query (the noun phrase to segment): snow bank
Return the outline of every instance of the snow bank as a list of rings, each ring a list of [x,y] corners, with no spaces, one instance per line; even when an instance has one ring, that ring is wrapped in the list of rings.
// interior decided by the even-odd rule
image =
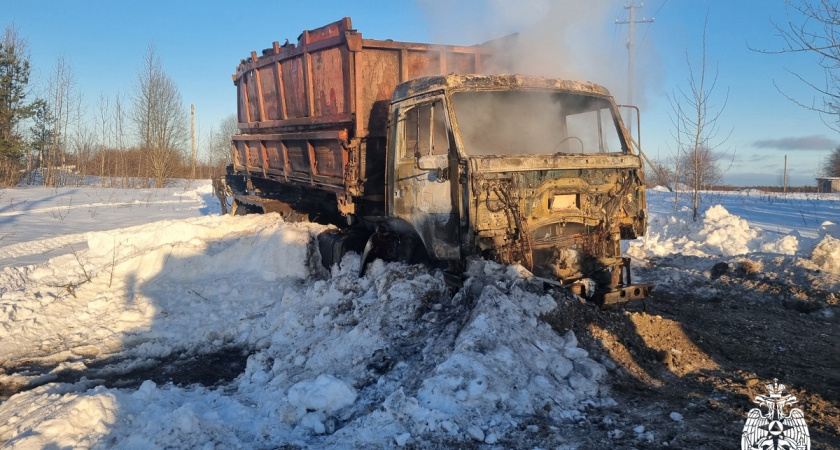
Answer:
[[[820,270],[830,275],[840,276],[840,225],[827,221],[822,224],[820,228],[820,234],[821,238],[818,243],[814,246],[810,256],[809,266]]]
[[[811,257],[811,261],[822,270],[834,274],[840,274],[840,240],[826,235],[814,248]]]
[[[684,206],[678,214],[655,214],[648,220],[648,231],[644,238],[629,243],[627,253],[639,259],[645,259],[649,256],[663,256],[678,255],[704,257],[728,257],[760,253],[800,257],[796,261],[810,268],[823,271],[830,275],[840,273],[840,226],[827,220],[819,226],[817,239],[804,238],[797,229],[780,237],[759,228],[752,227],[749,222],[731,213],[722,205],[713,205],[703,213],[697,222],[691,221],[691,210]]]
[[[643,258],[648,255],[663,256],[674,254],[705,257],[714,256],[736,256],[758,251],[791,255],[799,251],[799,239],[794,234],[775,239],[760,230],[751,227],[747,221],[731,213],[721,205],[714,205],[704,212],[696,223],[691,218],[691,210],[685,207],[677,215],[655,215],[649,219],[647,234],[643,240],[631,242],[629,253],[633,256]]]
[[[830,292],[835,292],[840,285],[840,227],[831,221],[815,222],[820,217],[834,217],[840,206],[836,198],[819,200],[805,196],[775,197],[763,195],[758,198],[756,192],[720,195],[717,199],[728,205],[714,204],[705,211],[697,222],[691,221],[691,209],[685,206],[675,214],[663,211],[662,206],[668,203],[654,191],[647,233],[644,238],[629,243],[626,252],[644,266],[644,261],[652,256],[668,258],[666,265],[672,269],[657,272],[656,278],[649,278],[645,281],[672,288],[692,285],[694,289],[708,289],[712,296],[715,288],[706,281],[713,276],[710,270],[716,262],[726,262],[728,267],[742,267],[746,263],[752,272],[768,279],[794,284],[808,283],[813,289],[827,293],[825,300],[821,297],[816,300],[832,303]],[[728,208],[744,211],[750,214],[750,221],[731,213]],[[768,230],[769,223],[774,223],[773,228]]]
[[[110,431],[120,412],[119,395],[101,388],[85,392],[72,392],[72,387],[51,385],[38,388],[24,395],[15,396],[0,405],[0,438],[5,444],[5,448],[39,448],[62,447],[64,443],[71,443],[76,447],[90,448],[96,446],[100,439]]]
[[[384,410],[373,414],[364,421],[371,424],[400,425],[393,431],[395,441],[401,436],[421,437],[435,431],[454,438],[468,438],[492,444],[525,417],[544,414],[559,422],[580,417],[578,409],[582,404],[603,402],[599,398],[600,382],[606,374],[604,367],[589,358],[587,352],[577,347],[577,340],[572,332],[560,337],[537,317],[557,307],[552,297],[528,293],[515,271],[490,263],[477,263],[471,270],[471,278],[456,300],[464,301],[465,292],[479,291],[475,305],[454,340],[454,348],[426,375],[414,397],[400,385],[383,402]]]
[[[19,266],[44,263],[50,258],[84,248],[86,232],[116,229],[165,220],[178,220],[220,212],[220,204],[212,192],[210,180],[182,180],[174,186],[158,189],[123,189],[99,187],[98,183],[92,186],[50,188],[29,186],[15,189],[0,189],[0,197],[5,201],[0,215],[0,267]]]
[[[359,255],[350,254],[328,274],[313,269],[312,238],[323,226],[282,223],[277,217],[267,216],[205,217],[88,234],[89,248],[19,272],[20,288],[0,294],[0,360],[28,360],[76,371],[83,376],[77,384],[52,383],[14,395],[0,405],[0,440],[10,448],[58,446],[150,448],[273,447],[285,446],[341,448],[368,446],[420,445],[429,442],[498,442],[523,421],[538,415],[560,422],[578,419],[585,405],[610,403],[601,386],[606,370],[579,347],[573,333],[560,336],[537,317],[555,308],[557,303],[514,269],[490,263],[472,265],[468,284],[453,297],[441,277],[423,267],[374,262],[365,278],[356,277]],[[243,373],[233,383],[220,387],[160,385],[147,380],[137,389],[105,388],[95,379],[114,376],[152,361],[210,354],[233,347],[250,355]],[[4,385],[32,382],[25,371],[2,374]],[[102,369],[92,369],[96,362],[115,357],[121,361]],[[72,294],[61,286],[74,285]]]
[[[274,291],[274,287],[252,284],[261,301],[244,307],[227,297],[247,296],[249,287],[235,279],[237,273],[244,272],[265,282],[308,278],[315,269],[312,237],[325,227],[311,224],[283,224],[278,215],[255,215],[246,217],[212,216],[176,221],[161,221],[141,226],[87,234],[88,249],[57,257],[37,266],[7,268],[0,272],[0,283],[6,287],[0,296],[0,361],[24,357],[46,358],[50,364],[119,351],[129,342],[144,341],[143,345],[133,348],[134,356],[163,357],[178,349],[200,350],[204,341],[233,341],[242,320],[269,301],[261,290]],[[170,336],[174,342],[148,339],[149,332],[154,338],[160,334]]]

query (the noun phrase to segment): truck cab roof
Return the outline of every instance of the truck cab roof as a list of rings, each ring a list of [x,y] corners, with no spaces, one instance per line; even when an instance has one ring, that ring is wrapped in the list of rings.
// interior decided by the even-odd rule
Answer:
[[[576,81],[517,74],[484,75],[480,74],[452,74],[421,77],[399,84],[394,91],[393,100],[395,102],[434,91],[491,90],[538,89],[542,89],[603,97],[610,97],[611,95],[607,89],[602,86],[592,82]]]

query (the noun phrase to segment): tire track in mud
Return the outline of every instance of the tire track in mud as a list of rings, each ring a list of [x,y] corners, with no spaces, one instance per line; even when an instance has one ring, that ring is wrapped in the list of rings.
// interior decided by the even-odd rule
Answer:
[[[172,384],[178,386],[199,385],[211,388],[220,386],[231,381],[244,372],[248,358],[253,352],[241,347],[230,347],[209,354],[191,355],[176,353],[166,358],[135,361],[131,356],[117,356],[86,363],[51,365],[29,361],[20,361],[11,367],[0,369],[0,402],[18,393],[33,389],[48,383],[64,383],[73,384],[83,382],[93,386],[101,385],[110,388],[137,388],[146,380],[154,381],[157,385]]]
[[[605,311],[577,302],[567,302],[558,309],[563,314],[549,314],[545,318],[559,334],[571,328],[579,337],[582,345],[594,358],[612,362],[617,367],[611,374],[612,394],[620,407],[589,412],[590,423],[582,427],[580,438],[594,446],[660,448],[666,443],[671,448],[737,448],[748,410],[757,406],[752,402],[756,395],[766,394],[765,385],[778,378],[798,400],[797,406],[803,410],[814,448],[840,448],[840,352],[840,307],[823,301],[825,292],[776,280],[763,287],[747,277],[733,277],[715,280],[698,278],[670,290],[659,287],[649,299]],[[658,438],[650,443],[632,430],[641,423]],[[680,422],[668,419],[670,412],[678,412],[683,418]],[[645,269],[645,277],[656,277],[656,268]],[[798,292],[800,301],[791,301],[790,292]],[[602,437],[611,430],[620,430],[611,437]],[[732,295],[719,295],[714,293],[728,292]],[[803,301],[812,307],[802,308]]]

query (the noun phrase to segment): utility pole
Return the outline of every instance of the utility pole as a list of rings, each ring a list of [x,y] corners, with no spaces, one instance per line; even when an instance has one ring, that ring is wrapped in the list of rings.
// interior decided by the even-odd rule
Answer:
[[[196,177],[196,157],[195,134],[195,128],[194,119],[195,111],[194,104],[191,104],[191,163],[192,179],[194,180]]]
[[[787,185],[787,155],[784,155],[784,165],[783,186],[783,193],[786,193]]]
[[[628,53],[628,104],[633,105],[633,93],[634,53],[634,45],[635,23],[650,23],[654,22],[654,18],[648,19],[643,18],[636,21],[636,10],[637,6],[631,1],[630,5],[625,5],[624,8],[630,10],[629,20],[625,21],[616,20],[615,25],[625,24],[629,24],[629,34],[627,43]],[[632,112],[628,111],[627,119],[628,129],[628,133],[632,135]],[[645,5],[642,3],[637,7],[641,8]]]

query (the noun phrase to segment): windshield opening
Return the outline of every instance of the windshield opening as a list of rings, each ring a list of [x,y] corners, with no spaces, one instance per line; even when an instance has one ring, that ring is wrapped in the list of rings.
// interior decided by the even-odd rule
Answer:
[[[452,93],[455,116],[465,150],[469,155],[573,154],[614,153],[623,153],[621,141],[609,99],[576,94],[534,90],[512,90],[508,91],[464,91]]]

